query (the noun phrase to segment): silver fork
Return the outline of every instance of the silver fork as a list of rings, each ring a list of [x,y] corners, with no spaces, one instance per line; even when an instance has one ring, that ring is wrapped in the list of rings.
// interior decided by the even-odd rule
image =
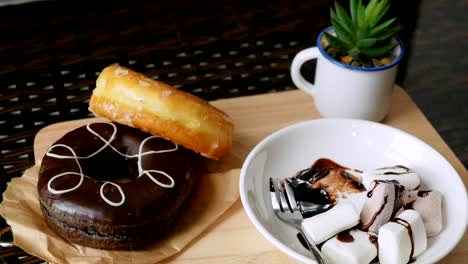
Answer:
[[[278,218],[284,222],[291,225],[297,229],[301,234],[303,236],[308,248],[314,255],[319,264],[323,264],[325,263],[320,251],[315,244],[303,230],[301,225],[303,221],[303,217],[298,206],[292,189],[287,183],[282,185],[279,179],[274,179],[270,178],[270,192],[273,209]]]

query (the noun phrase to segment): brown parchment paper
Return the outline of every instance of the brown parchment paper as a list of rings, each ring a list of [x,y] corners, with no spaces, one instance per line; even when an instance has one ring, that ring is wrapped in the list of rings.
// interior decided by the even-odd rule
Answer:
[[[0,205],[0,213],[12,228],[15,244],[30,254],[53,263],[156,263],[179,252],[211,225],[239,198],[238,185],[240,169],[234,169],[221,173],[211,173],[200,176],[190,200],[187,204],[187,208],[172,231],[167,237],[145,249],[137,251],[110,251],[91,248],[69,243],[56,234],[47,226],[41,212],[36,188],[38,176],[39,166],[37,165],[27,170],[20,178],[14,178],[3,195],[3,201]]]

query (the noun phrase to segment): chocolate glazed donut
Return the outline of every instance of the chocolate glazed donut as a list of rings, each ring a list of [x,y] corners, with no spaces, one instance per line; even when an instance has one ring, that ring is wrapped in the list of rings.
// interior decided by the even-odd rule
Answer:
[[[104,249],[134,249],[142,247],[158,238],[177,215],[187,198],[195,179],[193,167],[198,156],[193,152],[160,137],[151,135],[140,130],[115,123],[94,123],[69,132],[50,147],[43,159],[39,174],[38,189],[42,211],[50,228],[68,241],[86,246]]]

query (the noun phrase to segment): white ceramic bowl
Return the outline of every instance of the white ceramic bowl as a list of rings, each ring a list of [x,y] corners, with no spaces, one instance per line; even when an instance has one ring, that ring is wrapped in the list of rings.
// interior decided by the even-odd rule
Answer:
[[[424,253],[416,258],[416,263],[435,263],[450,252],[462,238],[466,230],[468,218],[468,207],[467,194],[464,184],[455,170],[440,154],[428,145],[415,137],[399,130],[382,124],[367,121],[348,119],[319,119],[296,124],[280,130],[267,137],[254,148],[246,159],[241,170],[240,189],[241,200],[249,218],[263,236],[281,250],[300,262],[307,263],[316,263],[311,253],[305,250],[296,237],[297,231],[277,219],[273,212],[270,198],[268,181],[269,177],[285,178],[293,175],[300,170],[308,167],[319,158],[329,158],[342,165],[355,169],[363,170],[399,164],[412,168],[420,175],[422,182],[421,189],[432,189],[441,191],[444,195],[443,210],[444,227],[441,233],[435,237],[428,240],[428,248]]]

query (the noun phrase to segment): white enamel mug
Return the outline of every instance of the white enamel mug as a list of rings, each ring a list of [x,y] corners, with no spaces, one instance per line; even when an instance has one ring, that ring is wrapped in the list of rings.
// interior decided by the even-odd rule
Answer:
[[[403,45],[399,39],[393,39],[394,42],[398,44],[393,51],[395,58],[391,64],[385,66],[373,68],[364,68],[347,65],[340,62],[329,56],[321,46],[321,40],[324,35],[322,31],[317,38],[317,46],[305,49],[299,52],[292,61],[291,70],[291,76],[293,81],[296,86],[314,97],[315,104],[318,110],[323,117],[337,117],[361,119],[373,121],[380,121],[388,114],[391,104],[391,99],[398,65],[402,58],[404,51]],[[314,84],[307,81],[301,74],[300,70],[302,65],[306,62],[313,59],[317,59]],[[330,27],[324,31],[331,32],[334,30]]]

